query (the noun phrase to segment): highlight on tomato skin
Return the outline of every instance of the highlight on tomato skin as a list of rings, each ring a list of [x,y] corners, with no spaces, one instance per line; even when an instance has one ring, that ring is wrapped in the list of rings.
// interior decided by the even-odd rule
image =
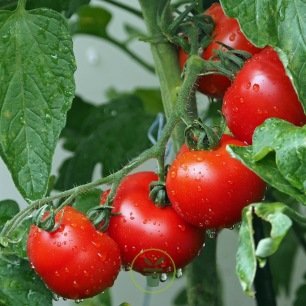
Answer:
[[[67,206],[56,214],[56,221],[60,226],[53,231],[49,232],[41,229],[34,225],[31,226],[27,243],[27,254],[32,267],[45,283],[50,290],[62,297],[72,299],[81,299],[93,296],[112,286],[120,270],[121,263],[119,247],[114,240],[110,238],[107,234],[97,231],[91,222],[83,214],[72,207]]]
[[[270,47],[266,47],[247,61],[242,68],[237,74],[232,84],[228,89],[225,94],[222,107],[222,112],[229,128],[236,138],[249,144],[252,144],[252,138],[255,128],[260,125],[268,118],[277,118],[285,120],[299,126],[306,124],[306,117],[301,104],[288,76],[287,75],[276,51]]]
[[[195,151],[187,150],[187,147],[176,157],[169,169],[166,180],[166,185],[167,193],[173,208],[185,221],[197,227],[206,229],[213,228],[219,229],[229,227],[240,221],[242,209],[249,204],[255,202],[260,201],[264,196],[266,185],[257,175],[247,168],[239,161],[231,157],[226,150],[226,146],[230,144],[241,146],[246,144],[228,135],[223,135],[220,143],[218,147],[211,150],[205,150]]]
[[[127,269],[131,268],[134,270],[143,274],[149,274],[148,260],[151,262],[158,263],[157,267],[161,273],[168,273],[185,266],[197,256],[204,244],[205,232],[187,223],[175,212],[171,206],[162,207],[157,207],[153,201],[149,198],[150,183],[159,179],[156,173],[143,171],[126,176],[122,181],[118,189],[112,205],[114,206],[113,213],[121,213],[116,215],[112,216],[107,233],[111,237],[117,242],[121,251],[122,264]],[[105,192],[102,196],[102,205],[105,200]],[[161,262],[157,260],[163,258]]]
[[[240,27],[236,19],[232,18],[226,16],[220,4],[218,3],[214,3],[203,13],[210,16],[211,16],[215,24],[214,30],[212,34],[213,40],[202,53],[202,59],[208,60],[215,56],[215,51],[224,48],[218,41],[234,49],[247,51],[252,54],[258,53],[261,49],[253,45],[245,36],[241,31]],[[227,88],[231,85],[231,81],[225,76],[218,74],[209,74],[211,75],[200,76],[197,82],[199,91],[209,96],[216,98],[222,98]],[[178,53],[181,70],[184,66],[187,60],[188,55],[180,48]]]

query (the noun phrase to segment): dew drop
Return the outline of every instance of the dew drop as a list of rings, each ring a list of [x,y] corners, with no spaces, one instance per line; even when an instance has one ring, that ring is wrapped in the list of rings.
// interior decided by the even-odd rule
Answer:
[[[215,229],[209,229],[208,231],[207,229],[207,234],[209,238],[214,239],[216,238],[217,232]]]
[[[56,270],[54,273],[54,274],[56,277],[60,277],[60,273]]]
[[[83,299],[77,299],[73,301],[77,304],[81,304],[79,303],[83,302]]]
[[[52,295],[52,299],[55,301],[59,301],[60,300],[60,296],[54,293]]]
[[[168,277],[167,278],[167,274],[165,273],[161,273],[160,276],[160,281],[162,282],[166,282]]]
[[[260,86],[259,85],[255,83],[255,85],[254,83],[252,87],[253,91],[258,92],[259,92],[260,88]]]
[[[182,269],[180,268],[176,270],[175,277],[177,278],[181,278],[183,275]]]
[[[250,89],[251,85],[251,82],[248,82],[246,86],[247,89]]]
[[[238,108],[237,106],[234,106],[232,109],[234,113],[237,113],[239,109]]]
[[[176,172],[175,171],[171,171],[170,176],[172,177],[170,178],[175,178],[176,176]]]
[[[178,227],[181,231],[185,231],[186,229],[185,225],[179,224]]]
[[[240,104],[244,104],[244,102],[245,102],[243,97],[240,97],[239,100]]]
[[[125,265],[124,268],[125,271],[130,271],[131,269],[131,265],[127,264],[129,265]]]
[[[233,225],[227,228],[230,230],[234,230],[236,227],[235,223],[234,225]]]
[[[236,35],[237,34],[233,33],[229,36],[229,40],[232,41],[234,41],[236,37]]]
[[[87,270],[83,270],[83,272],[84,276],[88,276],[89,274]]]
[[[78,283],[75,279],[73,282],[73,287],[76,288],[78,287]]]

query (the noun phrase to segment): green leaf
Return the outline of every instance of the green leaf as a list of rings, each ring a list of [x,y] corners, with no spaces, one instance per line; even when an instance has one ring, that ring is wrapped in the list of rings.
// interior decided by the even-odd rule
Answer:
[[[184,306],[188,305],[187,295],[187,291],[186,288],[181,289],[175,297],[173,303],[174,306]]]
[[[292,286],[292,279],[294,266],[298,248],[298,246],[296,242],[296,238],[292,230],[290,230],[284,239],[279,248],[277,252],[271,256],[269,262],[273,277],[273,282],[275,291],[279,294],[283,291],[288,297]]]
[[[278,249],[282,241],[288,232],[292,224],[291,219],[286,215],[288,214],[293,215],[287,211],[291,211],[285,204],[275,202],[277,203],[258,203],[250,205],[243,210],[242,222],[239,234],[239,243],[236,261],[236,271],[243,289],[248,295],[253,296],[254,292],[252,286],[255,276],[257,265],[257,259],[262,267],[265,263],[265,259],[275,253]],[[253,223],[254,213],[256,215],[261,219],[271,224],[271,230],[268,237],[261,239],[255,247]]]
[[[43,8],[41,7],[48,8],[61,12],[65,11],[67,17],[69,17],[82,5],[88,4],[91,0],[28,0],[26,4],[26,8],[28,9]],[[16,8],[17,6],[18,1],[16,0],[0,0],[0,9],[8,9],[12,10]]]
[[[111,291],[107,290],[100,294],[99,294],[92,298],[84,300],[80,305],[85,306],[111,306],[112,304],[110,292]]]
[[[8,200],[4,200],[0,201],[0,230],[6,222],[7,221],[9,220],[19,212],[19,207],[17,203],[13,200],[7,199]]]
[[[112,16],[110,12],[101,7],[97,6],[92,6],[86,5],[79,8],[77,15],[77,19],[73,20],[70,26],[73,34],[88,34],[97,36],[101,38],[108,38],[107,31],[107,27],[111,20]]]
[[[52,306],[52,293],[46,288],[44,284],[31,268],[28,261],[14,257],[5,258],[0,255],[0,306],[14,306],[18,305],[29,306]]]
[[[64,147],[67,149],[73,149],[75,155],[65,161],[60,170],[60,176],[55,187],[60,190],[64,190],[73,186],[91,181],[94,168],[98,163],[102,163],[103,175],[107,175],[112,172],[117,170],[144,150],[150,146],[147,136],[147,132],[155,117],[145,113],[142,103],[136,96],[130,95],[126,95],[101,106],[92,108],[88,107],[89,113],[82,112],[85,119],[78,128],[69,124],[73,122],[69,120],[62,134],[65,140]],[[77,138],[78,142],[74,148],[72,145],[71,135]],[[73,113],[77,112],[78,105],[76,103],[72,109]],[[69,145],[66,147],[66,140]]]
[[[140,98],[143,103],[146,112],[153,114],[155,114],[163,112],[163,105],[161,95],[161,93],[159,89],[151,88],[138,88],[134,90],[133,94],[138,97]]]
[[[97,206],[100,204],[101,190],[99,189],[93,189],[81,195],[80,195],[76,198],[74,203],[72,206],[78,210],[82,212],[86,215],[87,211],[92,208],[92,207]]]
[[[304,276],[304,282],[298,289],[296,293],[296,297],[294,301],[293,306],[302,306],[306,305],[306,273]]]
[[[265,1],[243,0],[221,0],[222,5],[227,15],[238,19],[242,29],[246,36],[256,45],[262,47],[266,45],[270,45],[278,49],[280,55],[288,74],[292,77],[293,82],[305,111],[306,109],[306,77],[302,77],[306,75],[305,55],[306,51],[306,29],[305,4],[305,0],[273,0]]]
[[[302,127],[297,127],[285,121],[278,119],[268,119],[259,127],[255,131],[253,138],[253,145],[246,147],[239,147],[229,146],[228,150],[232,156],[238,159],[258,175],[269,184],[278,190],[289,195],[305,205],[306,203],[305,183],[306,179],[306,126]]]
[[[65,19],[59,13],[46,9],[37,9],[28,12],[20,8],[14,12],[6,11],[0,12],[0,37],[2,38],[0,48],[0,68],[2,72],[0,86],[0,152],[10,171],[17,187],[23,196],[31,200],[41,198],[46,193],[53,153],[61,130],[65,124],[67,110],[70,108],[75,88],[73,76],[75,69],[75,62],[72,47],[72,42]]]

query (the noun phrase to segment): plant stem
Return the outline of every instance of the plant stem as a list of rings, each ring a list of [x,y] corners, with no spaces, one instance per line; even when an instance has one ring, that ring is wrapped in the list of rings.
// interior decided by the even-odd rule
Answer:
[[[173,111],[175,110],[177,102],[177,96],[178,90],[181,85],[181,74],[178,62],[177,52],[175,47],[164,40],[162,29],[160,27],[159,23],[161,12],[161,8],[165,8],[168,1],[162,0],[153,1],[139,0],[140,6],[141,4],[144,20],[148,31],[148,35],[155,39],[151,44],[151,51],[152,53],[156,71],[159,80],[162,98],[165,114],[168,119]],[[175,150],[177,150],[183,142],[183,128],[182,125],[175,130],[174,144]],[[170,12],[166,12],[163,18],[165,18],[164,23],[170,24],[172,17]],[[160,37],[160,41],[158,41],[158,37]]]
[[[200,255],[188,266],[187,271],[187,290],[188,306],[219,306],[221,297],[220,290],[220,284],[217,271],[216,258],[216,251],[217,239],[213,238],[206,238],[206,244]]]
[[[132,7],[128,6],[125,4],[124,3],[113,0],[99,0],[113,5],[126,11],[140,18],[142,18],[142,12]]]
[[[254,283],[256,293],[255,295],[257,306],[276,306],[277,304],[275,296],[275,292],[273,287],[272,278],[269,262],[268,258],[265,265],[263,268],[258,267],[256,273]],[[260,240],[264,237],[263,225],[261,219],[255,216],[254,216],[253,220],[254,236],[256,246]]]
[[[17,6],[17,10],[19,10],[24,11],[26,7],[26,4],[27,0],[19,0]]]

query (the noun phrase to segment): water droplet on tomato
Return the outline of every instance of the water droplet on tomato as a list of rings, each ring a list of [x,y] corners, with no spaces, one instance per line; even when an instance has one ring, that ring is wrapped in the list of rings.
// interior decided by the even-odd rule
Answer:
[[[234,41],[236,37],[236,35],[237,34],[233,33],[229,36],[229,40],[232,41]]]
[[[239,109],[238,108],[237,106],[234,106],[232,109],[233,112],[236,113],[237,113]]]
[[[239,100],[240,104],[244,104],[244,102],[245,102],[243,97],[240,97]]]
[[[125,271],[130,271],[131,269],[131,265],[129,264],[127,265],[125,265],[124,268]]]
[[[83,302],[83,299],[77,299],[73,301],[77,304],[81,304],[79,303]]]
[[[185,231],[186,230],[186,226],[185,225],[179,224],[178,227],[181,231]]]
[[[87,270],[83,270],[84,277],[85,275],[87,277],[89,274]]]
[[[273,106],[273,110],[276,112],[280,111],[279,110],[279,108],[277,106]]]
[[[202,187],[199,185],[198,184],[197,189],[200,193],[202,191]]]
[[[172,190],[169,192],[173,195],[175,195],[177,193],[173,190]]]
[[[236,226],[235,227],[235,223],[234,225],[228,227],[229,230],[234,230]]]
[[[176,172],[175,171],[171,171],[170,176],[172,177],[170,178],[175,178],[176,176]]]
[[[56,270],[54,273],[54,274],[56,277],[60,277],[60,275],[59,271]]]
[[[52,295],[52,299],[55,301],[59,301],[60,300],[60,296],[54,293]]]
[[[263,113],[262,109],[258,108],[257,111],[258,114],[262,114]]]
[[[176,247],[177,253],[181,253],[181,247],[179,246]]]
[[[161,273],[160,276],[160,281],[162,282],[166,282],[168,277],[167,278],[167,274],[165,273]]]
[[[252,88],[255,92],[259,92],[260,88],[260,86],[259,85],[255,83],[256,84],[253,84]]]
[[[209,229],[208,231],[207,229],[207,234],[209,238],[214,239],[216,238],[217,231],[214,229]]]
[[[250,89],[251,85],[251,84],[250,80],[248,83],[247,81],[246,88],[249,89]]]
[[[202,157],[197,157],[196,160],[200,162],[204,160],[203,159]]]
[[[79,285],[77,281],[75,279],[73,282],[73,286],[74,288],[78,288]]]
[[[175,277],[177,278],[181,278],[183,275],[182,269],[180,268],[176,270]]]

